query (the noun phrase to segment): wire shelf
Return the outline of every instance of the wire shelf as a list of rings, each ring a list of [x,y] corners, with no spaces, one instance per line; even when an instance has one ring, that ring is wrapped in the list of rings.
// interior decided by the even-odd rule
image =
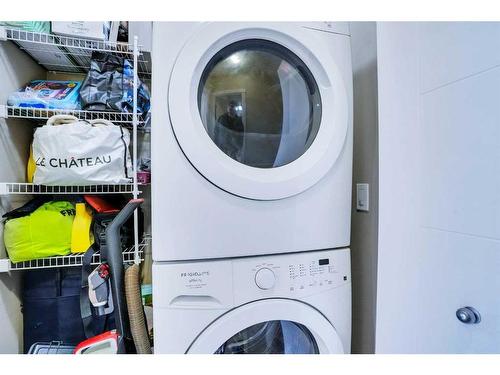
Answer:
[[[132,128],[133,117],[133,113],[95,111],[77,110],[64,110],[54,109],[34,108],[10,106],[4,106],[0,109],[0,113],[4,113],[7,118],[14,118],[27,119],[37,121],[45,121],[54,115],[59,115],[63,114],[68,115],[72,115],[82,120],[106,119],[117,125],[123,126],[127,128]],[[143,130],[145,123],[142,119],[141,115],[139,113],[138,130]]]
[[[134,36],[134,44],[111,42],[39,33],[10,28],[0,27],[0,40],[9,40],[15,43],[41,65],[50,70],[85,74],[90,69],[92,53],[96,51],[109,53],[128,59],[134,66],[133,74],[134,82],[133,106],[135,114],[107,112],[99,112],[76,110],[53,110],[33,108],[24,108],[0,105],[0,117],[13,117],[37,120],[46,120],[54,114],[72,114],[81,119],[88,119],[105,118],[122,125],[130,124],[132,128],[133,160],[133,165],[137,166],[137,132],[140,119],[136,116],[137,108],[138,74],[147,80],[151,78],[151,70],[150,53],[140,53],[138,42],[138,37]],[[137,185],[137,174],[135,169],[133,183],[123,184],[112,184],[77,186],[50,186],[27,183],[0,183],[0,195],[19,194],[106,194],[129,193],[135,198],[141,193]],[[15,270],[74,266],[81,266],[84,254],[72,254],[65,256],[57,256],[12,264],[8,258],[0,258],[0,272]],[[145,249],[149,242],[150,237],[144,237],[139,243],[138,222],[138,213],[134,211],[134,246],[123,251],[123,262],[143,261]],[[100,262],[100,254],[95,254],[91,263],[96,264]]]
[[[29,183],[0,183],[0,195],[39,194],[114,194],[127,193],[132,194],[134,191],[134,186],[132,183],[128,184],[113,184],[91,185],[67,186],[54,186],[40,185]]]
[[[27,31],[13,28],[2,28],[1,33],[5,39],[13,41],[23,50],[33,57],[37,62],[48,70],[69,72],[76,73],[86,73],[90,67],[91,56],[93,51],[97,51],[111,53],[129,59],[132,63],[133,59],[133,46],[127,43],[105,41],[71,37]],[[143,77],[150,78],[151,72],[151,63],[145,53],[140,53],[138,61],[138,73]]]
[[[64,267],[81,266],[82,264],[84,253],[77,254],[72,254],[65,256],[56,256],[44,258],[28,261],[16,263],[9,262],[9,271],[18,270],[38,269],[51,268]],[[146,248],[149,244],[151,240],[151,235],[145,234],[142,240],[139,244],[138,249],[140,260],[143,261]],[[135,250],[133,246],[122,251],[123,263],[130,263],[134,262]],[[99,252],[96,252],[92,258],[91,264],[96,265],[101,263],[101,257]]]

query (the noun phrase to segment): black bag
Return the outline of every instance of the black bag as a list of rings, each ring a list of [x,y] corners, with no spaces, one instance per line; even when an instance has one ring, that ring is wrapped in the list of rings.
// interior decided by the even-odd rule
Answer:
[[[116,217],[117,213],[93,213],[93,222],[92,227],[94,239],[94,247],[99,250],[106,246],[105,232],[107,227],[113,220]],[[123,250],[134,245],[134,225],[133,216],[121,227],[120,233],[122,248]],[[143,211],[138,207],[138,219],[139,243],[142,239],[142,235],[144,226],[144,218]]]
[[[30,347],[36,342],[44,342],[59,341],[69,345],[76,345],[86,339],[80,309],[80,296],[82,281],[82,271],[80,267],[45,269],[26,271],[23,276],[22,308],[24,329],[23,333],[24,343],[24,353],[28,353]],[[98,323],[103,327],[102,332],[114,328],[114,321],[112,314],[108,316],[103,316]]]
[[[51,195],[43,195],[34,198],[22,206],[9,212],[5,213],[1,218],[12,219],[28,216],[45,203],[46,203],[54,199]]]
[[[93,52],[91,60],[91,66],[86,78],[83,83],[80,92],[81,104],[83,110],[133,112],[133,67],[130,61],[119,56],[102,52]],[[150,107],[150,96],[148,88],[139,80],[138,97],[138,112],[142,113],[145,119]]]
[[[93,209],[93,217],[92,228],[94,239],[94,248],[97,250],[101,250],[106,247],[105,233],[107,226],[111,223],[118,213],[119,212],[111,213],[100,213]],[[134,245],[134,220],[132,215],[121,228],[120,233],[122,248],[123,250]],[[127,202],[123,197],[113,196],[114,197],[109,196],[103,199],[115,207],[124,207]],[[144,213],[141,207],[137,208],[138,214],[138,224],[139,242],[141,241],[144,229]]]

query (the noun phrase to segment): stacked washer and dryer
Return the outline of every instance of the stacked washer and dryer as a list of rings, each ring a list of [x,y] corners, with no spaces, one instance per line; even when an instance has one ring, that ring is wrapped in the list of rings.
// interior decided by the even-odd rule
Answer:
[[[346,23],[155,23],[153,30],[153,116],[152,139],[153,176],[152,190],[154,335],[156,353],[349,353],[351,337],[351,304],[350,231],[352,157],[352,74],[349,31]]]

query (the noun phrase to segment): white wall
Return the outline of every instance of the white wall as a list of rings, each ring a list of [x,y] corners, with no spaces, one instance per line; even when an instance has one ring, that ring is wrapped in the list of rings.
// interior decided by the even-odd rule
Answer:
[[[351,232],[352,282],[353,313],[352,340],[352,353],[373,353],[375,349],[376,276],[377,266],[378,206],[378,134],[377,111],[377,69],[376,22],[350,22],[353,72],[354,121],[353,172],[353,204]],[[356,211],[356,183],[370,183],[370,212],[365,212]]]
[[[500,353],[500,305],[498,297],[500,286],[500,114],[500,23],[380,23],[377,27],[379,124],[379,225],[376,348],[377,353]],[[476,325],[465,325],[457,320],[454,313],[461,306],[473,306],[482,314],[482,322]]]
[[[32,126],[25,121],[0,119],[0,153],[1,157],[0,168],[0,181],[5,182],[25,181],[25,167],[29,149],[28,145],[31,140]],[[19,296],[20,274],[15,272],[10,274],[0,273],[0,353],[15,353],[22,352],[22,319]],[[28,81],[32,79],[41,79],[45,78],[45,72],[24,53],[9,42],[0,42],[0,103],[5,104],[10,93],[15,91]],[[0,216],[16,204],[11,197],[0,197]],[[0,257],[6,257],[3,245],[3,225],[0,225]]]

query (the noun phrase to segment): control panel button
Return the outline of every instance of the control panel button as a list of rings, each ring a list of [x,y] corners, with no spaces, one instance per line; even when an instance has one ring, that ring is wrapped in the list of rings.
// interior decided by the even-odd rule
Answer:
[[[276,278],[274,273],[271,269],[267,268],[261,268],[256,272],[255,277],[255,282],[257,286],[261,289],[266,290],[273,288],[275,284]]]

